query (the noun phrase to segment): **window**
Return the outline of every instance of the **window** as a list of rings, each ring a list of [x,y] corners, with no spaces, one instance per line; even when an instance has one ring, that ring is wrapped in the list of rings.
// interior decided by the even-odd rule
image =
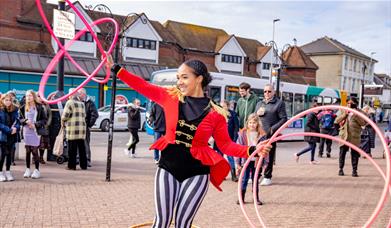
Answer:
[[[334,103],[333,100],[333,98],[329,97],[324,97],[324,105],[330,105]]]
[[[345,77],[343,77],[343,81],[342,88],[344,91],[346,88],[346,84],[347,78]]]
[[[208,96],[217,104],[219,104],[221,100],[221,87],[214,87],[210,86],[208,90]]]
[[[270,65],[272,64],[269,63],[263,63],[262,65],[262,69],[265,70],[269,70],[270,69]]]
[[[80,36],[78,40],[80,41],[89,42],[93,42],[93,38],[90,32],[88,32],[90,31],[86,32],[81,36]],[[77,33],[81,30],[77,30],[75,32]]]
[[[352,79],[352,83],[351,90],[353,93],[355,89],[355,84],[356,80],[354,79]]]
[[[258,98],[262,100],[264,97],[263,89],[261,89],[251,88],[251,89],[250,91],[255,94]]]
[[[126,40],[126,45],[127,47],[138,48],[143,49],[156,50],[156,41],[143,39],[127,37]]]
[[[344,69],[347,70],[348,68],[348,60],[349,60],[348,56],[345,56],[345,58]]]
[[[305,95],[303,94],[294,94],[294,115],[295,115],[305,110]]]
[[[292,117],[293,111],[293,93],[283,92],[282,95],[282,100],[284,101],[286,108],[286,112],[288,117]]]
[[[357,65],[357,61],[355,58],[354,60],[353,67],[353,71],[356,72],[357,71],[356,67]]]
[[[241,56],[237,56],[222,54],[221,61],[224,62],[239,64],[243,63],[242,62],[242,58]]]
[[[239,91],[239,87],[235,86],[226,86],[225,89],[225,100],[233,100],[237,101],[240,97]]]

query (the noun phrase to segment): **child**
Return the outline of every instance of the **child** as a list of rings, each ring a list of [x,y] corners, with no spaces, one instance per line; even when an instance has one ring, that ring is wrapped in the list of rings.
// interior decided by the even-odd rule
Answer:
[[[0,182],[9,181],[15,180],[10,171],[11,161],[11,154],[17,140],[17,133],[19,130],[20,126],[18,118],[18,110],[14,104],[13,104],[11,95],[6,94],[1,97],[0,108],[0,145],[1,149],[0,156],[1,154],[0,161]],[[6,163],[6,171],[7,172],[3,173],[3,168],[4,160]]]
[[[29,89],[26,93],[26,100],[25,105],[21,106],[20,110],[21,122],[23,126],[23,136],[25,144],[26,152],[26,169],[24,174],[24,178],[30,178],[36,179],[40,178],[39,164],[39,155],[38,150],[40,142],[40,135],[42,135],[46,124],[47,118],[43,108],[35,92]],[[30,166],[31,153],[33,155],[33,159],[35,166],[35,170],[31,175]]]
[[[266,134],[263,130],[260,120],[257,114],[254,113],[249,115],[244,128],[240,132],[237,141],[238,144],[249,146],[257,146],[258,142],[263,141],[267,139]],[[251,172],[251,179],[253,184],[256,184],[256,201],[258,205],[262,205],[262,203],[259,199],[258,190],[259,192],[258,184],[258,180],[254,181],[255,172],[257,161],[257,159],[253,157],[250,162],[246,169],[244,175],[242,184],[241,189],[242,189],[241,194],[244,202],[247,185],[250,177]],[[238,169],[241,170],[243,166],[247,159],[238,158],[237,163]],[[239,199],[236,203],[239,204]]]

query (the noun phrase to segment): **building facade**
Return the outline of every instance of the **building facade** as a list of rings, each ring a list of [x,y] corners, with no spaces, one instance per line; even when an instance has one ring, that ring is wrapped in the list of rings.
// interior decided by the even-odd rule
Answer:
[[[354,96],[359,96],[362,80],[366,84],[373,84],[373,78],[374,66],[377,61],[361,53],[334,39],[325,36],[307,44],[300,46],[307,56],[308,55],[319,68],[316,74],[317,85],[324,87],[337,88],[348,92]]]

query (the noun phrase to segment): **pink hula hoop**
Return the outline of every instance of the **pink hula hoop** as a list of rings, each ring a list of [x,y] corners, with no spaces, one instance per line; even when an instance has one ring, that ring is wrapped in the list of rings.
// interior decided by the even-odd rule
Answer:
[[[40,0],[36,0],[36,5],[46,27],[60,49],[60,50],[56,55],[51,61],[45,71],[42,77],[40,84],[38,93],[43,101],[52,104],[59,102],[66,99],[75,93],[80,89],[86,85],[90,80],[100,83],[105,83],[109,80],[110,74],[110,69],[106,69],[106,76],[103,80],[95,79],[94,77],[99,71],[103,66],[107,59],[107,55],[104,55],[104,57],[96,69],[90,74],[85,71],[70,55],[67,50],[78,38],[88,31],[90,32],[97,45],[100,52],[103,53],[105,52],[98,38],[94,32],[91,26],[96,26],[96,25],[109,22],[114,24],[114,30],[115,30],[113,42],[106,53],[112,53],[116,44],[119,32],[119,28],[117,23],[114,19],[110,18],[102,18],[95,21],[90,25],[80,12],[69,0],[65,0],[70,7],[74,10],[76,14],[82,21],[86,26],[83,30],[79,31],[72,40],[68,42],[64,47],[55,35],[46,17],[41,4]],[[51,73],[59,61],[64,55],[68,58],[73,65],[83,74],[87,77],[75,90],[59,98],[52,100],[47,100],[44,94],[46,83],[49,78]]]
[[[343,106],[328,105],[326,106],[315,107],[302,112],[290,119],[275,132],[266,145],[271,145],[272,143],[282,139],[294,136],[311,136],[327,138],[348,146],[352,148],[368,159],[373,164],[385,181],[384,188],[380,199],[374,211],[363,227],[370,227],[378,216],[380,212],[383,208],[389,193],[391,196],[391,170],[390,166],[391,162],[390,152],[385,139],[381,131],[367,116],[360,112]],[[278,136],[283,129],[296,120],[309,113],[327,109],[342,109],[353,113],[359,116],[372,126],[379,137],[385,150],[387,160],[387,169],[385,174],[378,164],[374,160],[358,147],[346,141],[339,138],[324,134],[304,132],[287,134],[286,135]],[[240,175],[238,185],[238,195],[241,209],[246,219],[251,227],[256,227],[249,218],[245,210],[241,197],[241,185],[244,174],[243,171]],[[254,205],[258,219],[262,227],[266,227],[264,222],[260,215],[256,202],[254,200]],[[263,157],[258,161],[255,174],[255,179],[257,181]],[[248,159],[244,165],[242,170],[246,169],[251,159]],[[254,199],[256,196],[256,189],[254,184],[253,189]],[[263,145],[260,145],[256,152],[262,149]],[[249,158],[255,157],[256,153],[253,153]],[[389,223],[387,227],[391,227],[391,217]]]

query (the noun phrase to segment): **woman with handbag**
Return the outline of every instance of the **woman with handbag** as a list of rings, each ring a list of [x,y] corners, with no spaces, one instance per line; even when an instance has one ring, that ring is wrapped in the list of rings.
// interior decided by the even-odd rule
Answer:
[[[27,90],[26,93],[26,103],[20,109],[21,122],[23,127],[23,136],[25,144],[26,152],[26,169],[24,174],[24,178],[30,178],[36,179],[40,178],[39,164],[39,157],[38,150],[40,143],[40,135],[45,134],[45,127],[47,120],[45,112],[36,94],[33,90]],[[33,156],[33,160],[35,165],[35,169],[32,174],[30,170],[31,158],[31,153]]]
[[[12,97],[8,94],[4,94],[6,95],[1,96],[0,109],[0,145],[1,149],[0,154],[0,182],[9,181],[15,180],[10,171],[11,163],[11,159],[12,151],[17,140],[17,133],[20,128],[18,117],[18,109],[14,106],[12,102]],[[3,166],[5,161],[6,163],[6,170],[3,174]]]
[[[40,138],[39,153],[39,161],[41,164],[45,164],[44,157],[45,150],[49,151],[50,150],[51,150],[53,145],[50,144],[49,131],[49,127],[51,123],[51,110],[48,104],[43,102],[38,95],[38,98],[41,103],[42,103],[42,107],[47,117],[47,121],[45,125]]]

